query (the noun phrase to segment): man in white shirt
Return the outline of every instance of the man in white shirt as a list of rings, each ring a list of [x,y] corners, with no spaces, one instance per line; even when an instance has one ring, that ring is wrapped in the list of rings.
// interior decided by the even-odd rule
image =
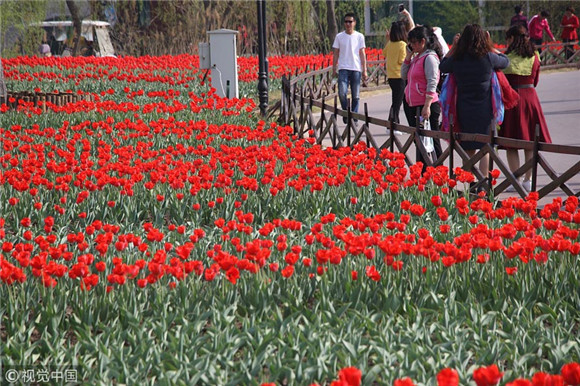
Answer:
[[[336,35],[333,45],[333,76],[338,76],[338,93],[342,109],[346,111],[348,104],[347,95],[349,84],[351,89],[351,112],[358,112],[361,76],[364,84],[367,79],[367,66],[365,50],[365,40],[364,35],[354,30],[356,25],[355,17],[353,13],[349,13],[344,16],[345,30]],[[342,119],[346,124],[346,116]]]

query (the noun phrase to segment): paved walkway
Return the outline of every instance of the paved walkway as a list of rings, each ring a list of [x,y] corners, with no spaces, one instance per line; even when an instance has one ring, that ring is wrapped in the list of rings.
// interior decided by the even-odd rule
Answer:
[[[580,146],[580,71],[576,70],[568,71],[548,72],[541,74],[537,90],[553,143],[557,144],[574,145]],[[361,93],[361,103],[359,111],[364,111],[364,104],[366,102],[370,116],[387,119],[391,104],[391,96],[390,89],[382,92]],[[542,152],[548,162],[558,174],[563,173],[580,159],[576,156],[562,155]],[[371,124],[371,131],[378,144],[382,145],[387,139],[388,135],[383,128]],[[537,183],[538,189],[551,181],[544,170],[539,166]],[[567,197],[561,189],[556,189],[540,201],[541,204],[548,203],[556,197]],[[568,186],[575,192],[580,191],[580,174],[567,181]],[[400,116],[401,124],[408,125],[405,115],[401,109]],[[460,166],[462,162],[459,156],[455,155],[454,164]],[[502,199],[510,195],[517,195],[517,193],[503,193],[498,197]],[[499,150],[500,157],[505,161],[505,151]],[[413,148],[409,153],[411,159],[414,159],[415,151]],[[408,135],[398,137],[404,142]],[[523,152],[520,150],[520,162],[523,158]],[[446,143],[442,140],[442,147],[446,149]],[[504,179],[500,177],[500,182]]]

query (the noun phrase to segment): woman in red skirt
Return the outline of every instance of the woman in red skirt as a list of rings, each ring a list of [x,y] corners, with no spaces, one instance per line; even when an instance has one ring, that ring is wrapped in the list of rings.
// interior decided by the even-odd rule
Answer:
[[[507,49],[506,54],[510,60],[510,64],[504,71],[511,86],[519,95],[519,101],[516,107],[505,111],[504,120],[499,134],[503,137],[532,141],[535,137],[536,126],[539,125],[540,142],[552,143],[543,113],[535,88],[538,83],[540,68],[540,60],[533,44],[530,40],[526,29],[522,26],[517,25],[510,28],[506,34]],[[518,149],[512,149],[506,148],[508,164],[512,173],[520,167]],[[531,191],[531,168],[524,174],[523,186],[527,191]],[[532,150],[524,150],[525,162],[532,158]]]

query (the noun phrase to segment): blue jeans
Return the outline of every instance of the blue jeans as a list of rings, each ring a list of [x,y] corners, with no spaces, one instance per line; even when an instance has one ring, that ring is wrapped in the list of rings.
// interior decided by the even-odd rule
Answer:
[[[358,112],[359,102],[360,85],[361,77],[361,72],[357,71],[340,69],[338,73],[338,93],[341,106],[342,110],[347,110],[348,104],[347,95],[349,84],[351,89],[351,112]]]

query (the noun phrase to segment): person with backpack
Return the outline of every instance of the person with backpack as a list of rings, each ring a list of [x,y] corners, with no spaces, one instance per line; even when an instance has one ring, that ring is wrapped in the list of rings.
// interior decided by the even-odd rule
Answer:
[[[492,100],[492,78],[495,70],[506,68],[509,64],[509,59],[494,48],[488,32],[484,31],[478,24],[467,24],[462,33],[455,36],[451,49],[443,59],[439,67],[442,73],[453,74],[456,83],[457,93],[455,105],[456,116],[453,117],[459,127],[455,126],[455,130],[464,133],[489,135],[494,116]],[[465,149],[469,156],[474,156],[477,150],[483,147],[485,143],[473,141],[461,141],[461,146]],[[484,177],[489,174],[489,154],[487,154],[479,161],[479,168]]]

